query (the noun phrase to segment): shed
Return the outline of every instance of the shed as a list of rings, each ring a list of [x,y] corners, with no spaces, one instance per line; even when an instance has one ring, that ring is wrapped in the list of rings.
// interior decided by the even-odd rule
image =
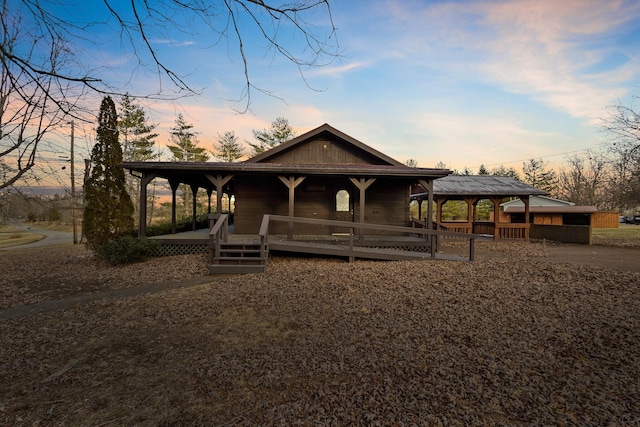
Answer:
[[[619,214],[616,212],[601,212],[594,206],[576,206],[574,203],[545,196],[532,196],[530,199],[530,216],[529,220],[532,224],[549,225],[589,225],[595,228],[617,228],[619,225]],[[519,199],[503,203],[502,220],[506,222],[520,223],[524,222],[524,205]]]

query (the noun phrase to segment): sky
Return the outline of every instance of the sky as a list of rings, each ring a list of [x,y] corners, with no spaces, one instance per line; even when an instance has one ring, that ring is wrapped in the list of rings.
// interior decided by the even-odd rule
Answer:
[[[607,0],[489,0],[483,1],[331,0],[331,14],[336,30],[329,43],[337,42],[340,55],[319,67],[301,69],[267,48],[262,36],[241,21],[251,82],[274,96],[253,89],[249,110],[241,114],[246,102],[233,102],[243,94],[244,73],[234,40],[218,40],[197,22],[181,30],[167,27],[157,29],[150,41],[165,62],[202,94],[169,101],[140,100],[157,129],[159,145],[165,145],[177,114],[181,112],[199,134],[200,145],[211,150],[219,134],[233,130],[241,141],[254,141],[251,130],[267,128],[276,117],[285,117],[299,135],[325,123],[402,162],[414,158],[420,167],[431,168],[442,162],[450,169],[506,166],[521,171],[523,162],[533,158],[546,160],[551,167],[560,167],[567,156],[602,148],[605,140],[599,121],[608,114],[606,108],[619,102],[630,106],[634,96],[640,96],[640,2]],[[137,95],[156,91],[159,80],[124,49],[113,23],[105,27],[95,27],[96,37],[112,37],[112,43],[84,44],[85,53],[97,63],[108,65],[113,85]],[[311,16],[316,33],[330,34],[325,14]],[[284,45],[300,53],[300,38],[290,38],[285,25],[280,34]],[[92,127],[86,124],[77,134],[80,146],[90,147]],[[95,11],[69,8],[73,20]]]

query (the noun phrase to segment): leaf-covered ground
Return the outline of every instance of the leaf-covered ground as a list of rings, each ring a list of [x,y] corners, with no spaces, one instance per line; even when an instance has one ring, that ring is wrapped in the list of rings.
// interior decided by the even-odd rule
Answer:
[[[106,297],[75,307],[0,321],[0,425],[385,425],[639,425],[640,412],[640,273],[549,261],[544,247],[532,244],[487,244],[484,248],[502,256],[482,256],[474,263],[443,261],[349,263],[328,259],[272,258],[265,274],[214,278],[209,283],[130,297]],[[4,308],[79,293],[88,293],[206,274],[205,257],[173,257],[119,269],[99,265],[75,247],[38,261],[50,269],[15,267],[15,282],[3,272],[1,286]],[[2,253],[0,269],[11,264]],[[60,270],[74,272],[65,280]],[[73,289],[93,283],[93,289]]]

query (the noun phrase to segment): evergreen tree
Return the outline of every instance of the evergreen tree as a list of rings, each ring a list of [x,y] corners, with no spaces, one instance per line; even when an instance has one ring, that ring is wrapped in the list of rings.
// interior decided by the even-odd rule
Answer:
[[[131,231],[134,225],[133,217],[134,209],[131,199],[125,188],[125,177],[124,170],[121,166],[123,158],[122,149],[118,140],[117,119],[115,104],[110,97],[105,97],[101,104],[98,120],[97,141],[92,150],[91,161],[91,170],[84,189],[85,199],[85,205],[83,219],[83,231],[91,248],[96,249],[117,238]]]
[[[196,133],[192,131],[193,125],[186,122],[182,114],[178,114],[173,128],[171,128],[171,142],[173,145],[167,145],[173,156],[174,160],[179,161],[203,162],[208,160],[208,154],[205,148],[197,146],[199,142],[196,136]]]
[[[405,165],[409,167],[416,168],[418,167],[418,161],[415,159],[410,158],[405,161]]]
[[[156,124],[149,124],[144,110],[141,106],[136,104],[132,98],[126,93],[122,99],[120,104],[121,108],[118,121],[118,128],[120,140],[123,152],[123,161],[146,161],[157,160],[161,154],[154,149],[155,140],[159,134],[153,132],[156,127]],[[137,215],[139,203],[140,180],[128,174],[125,175],[127,192],[130,194]],[[149,199],[148,214],[153,212],[153,208],[155,200],[155,193],[153,190]]]
[[[523,162],[524,182],[551,194],[557,189],[558,181],[555,171],[546,169],[546,163],[542,161],[542,159],[537,160],[531,159],[527,162]]]
[[[483,163],[479,168],[478,175],[489,175],[489,172],[484,165]]]
[[[125,94],[121,101],[121,110],[118,121],[118,129],[123,152],[123,161],[145,161],[159,159],[159,153],[154,150],[155,140],[159,134],[153,132],[156,127],[156,124],[149,124],[144,110],[141,106],[136,104],[128,94]]]
[[[186,122],[182,114],[178,114],[173,128],[171,128],[171,141],[172,145],[167,146],[171,152],[175,161],[196,162],[202,162],[207,161],[209,156],[206,149],[202,147],[198,147],[199,142],[193,129],[193,125]],[[183,212],[186,217],[189,205],[188,195],[191,191],[188,185],[182,184],[179,188],[182,195],[182,200]],[[197,197],[194,193],[192,196]]]
[[[261,131],[253,130],[253,136],[258,142],[254,144],[249,142],[248,143],[252,148],[255,155],[259,154],[295,137],[296,133],[290,125],[287,119],[282,117],[277,117],[271,124],[270,129],[264,129]]]
[[[490,174],[494,176],[504,176],[513,178],[520,181],[520,176],[516,169],[512,167],[511,167],[507,169],[504,165],[501,165],[497,168],[492,169]]]
[[[229,162],[233,162],[239,159],[243,156],[243,147],[238,143],[238,138],[233,131],[227,131],[222,135],[218,134],[218,140],[217,144],[214,144],[214,157],[222,161]]]

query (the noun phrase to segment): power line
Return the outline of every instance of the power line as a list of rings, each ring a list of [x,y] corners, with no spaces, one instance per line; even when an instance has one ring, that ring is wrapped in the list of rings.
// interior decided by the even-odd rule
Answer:
[[[577,150],[563,152],[561,153],[553,154],[542,156],[537,156],[529,157],[525,159],[515,160],[504,162],[489,164],[485,164],[484,167],[507,165],[512,163],[516,163],[525,162],[533,158],[538,159],[544,159],[552,157],[555,157],[563,155],[585,152],[596,148],[604,143],[596,144],[598,145]],[[481,165],[476,168],[478,168],[484,165]]]

